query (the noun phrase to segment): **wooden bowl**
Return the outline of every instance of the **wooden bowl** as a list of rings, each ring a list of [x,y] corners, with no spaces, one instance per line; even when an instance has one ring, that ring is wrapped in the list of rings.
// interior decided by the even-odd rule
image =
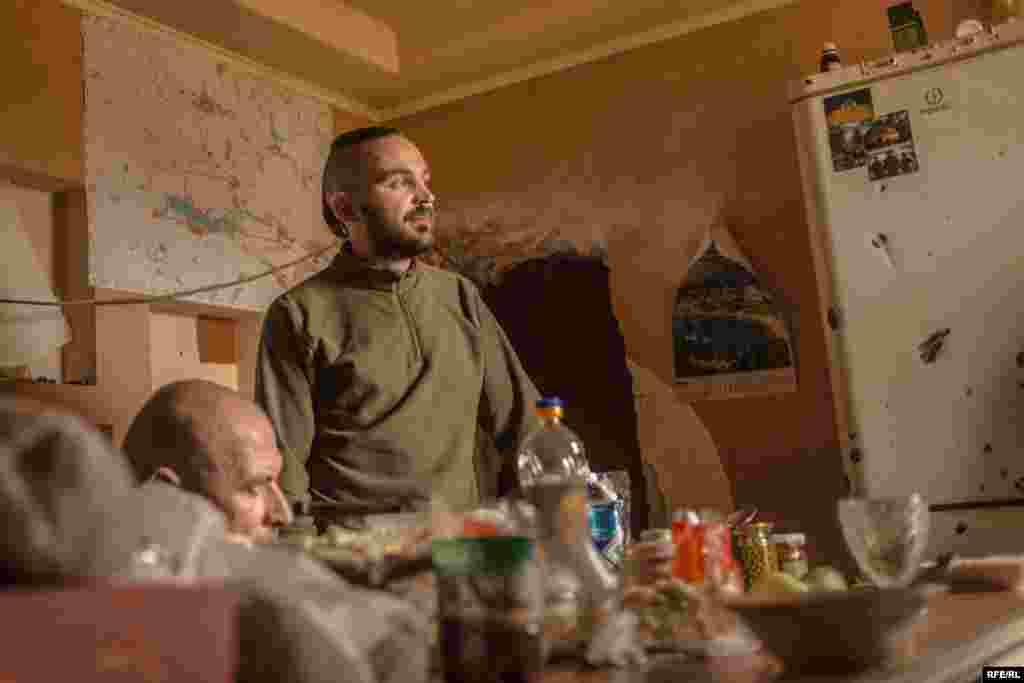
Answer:
[[[782,661],[787,673],[846,673],[863,670],[882,663],[894,656],[913,625],[925,612],[928,596],[934,588],[917,587],[901,589],[856,589],[838,592],[818,592],[764,597],[747,595],[727,599],[724,604],[735,611],[766,647]]]

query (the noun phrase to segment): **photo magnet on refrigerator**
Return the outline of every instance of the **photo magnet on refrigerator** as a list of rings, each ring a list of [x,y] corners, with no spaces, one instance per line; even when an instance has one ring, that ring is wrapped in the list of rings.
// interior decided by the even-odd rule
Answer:
[[[864,136],[865,150],[870,159],[868,166],[868,176],[871,181],[883,180],[897,176],[915,173],[919,170],[919,161],[914,145],[909,112],[904,110],[884,115],[869,123]]]
[[[867,156],[864,144],[864,135],[875,115],[872,96],[870,89],[866,88],[824,98],[824,111],[829,131],[829,140],[834,172],[842,172],[861,167],[867,164]]]

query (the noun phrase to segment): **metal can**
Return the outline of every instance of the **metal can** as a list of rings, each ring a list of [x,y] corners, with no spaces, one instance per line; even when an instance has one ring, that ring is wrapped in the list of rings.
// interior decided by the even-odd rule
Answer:
[[[702,515],[701,526],[704,579],[705,584],[717,591],[736,593],[743,592],[743,572],[736,560],[732,548],[732,531],[721,516],[716,513]]]
[[[731,530],[722,516],[713,510],[703,510],[699,513],[692,510],[680,510],[674,515],[672,532],[675,549],[675,559],[673,565],[673,576],[694,585],[705,585],[716,590],[742,592],[742,571],[735,559],[732,547]]]
[[[739,537],[739,545],[744,577],[745,588],[749,592],[760,578],[769,573],[779,571],[779,564],[775,547],[771,540],[772,523],[767,522],[756,522],[744,528]]]
[[[672,538],[675,549],[675,558],[673,564],[672,573],[674,577],[691,584],[703,583],[704,575],[703,548],[703,535],[699,516],[695,510],[680,510],[673,514],[672,529]]]

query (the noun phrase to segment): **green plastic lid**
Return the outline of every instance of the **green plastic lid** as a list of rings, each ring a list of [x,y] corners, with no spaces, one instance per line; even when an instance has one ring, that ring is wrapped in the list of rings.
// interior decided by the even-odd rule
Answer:
[[[915,21],[917,17],[912,2],[905,2],[889,7],[887,11],[890,27],[895,28]]]
[[[481,537],[458,537],[440,538],[432,540],[432,554],[434,569],[439,574],[453,576],[484,575],[506,575],[516,573],[533,555],[533,541],[526,536],[512,535],[501,535]]]

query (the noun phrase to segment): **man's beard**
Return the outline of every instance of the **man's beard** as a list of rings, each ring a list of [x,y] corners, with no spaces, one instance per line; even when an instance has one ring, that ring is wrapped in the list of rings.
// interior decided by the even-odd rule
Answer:
[[[229,523],[229,536],[242,540],[250,544],[268,544],[275,543],[278,539],[278,530],[272,527],[263,526],[253,529],[238,529]]]
[[[369,206],[363,206],[362,210],[364,215],[368,238],[372,244],[374,256],[379,259],[396,260],[416,257],[430,251],[434,245],[433,220],[430,227],[424,231],[408,222],[420,216],[434,217],[433,209],[418,209],[405,214],[401,224],[396,225]]]

